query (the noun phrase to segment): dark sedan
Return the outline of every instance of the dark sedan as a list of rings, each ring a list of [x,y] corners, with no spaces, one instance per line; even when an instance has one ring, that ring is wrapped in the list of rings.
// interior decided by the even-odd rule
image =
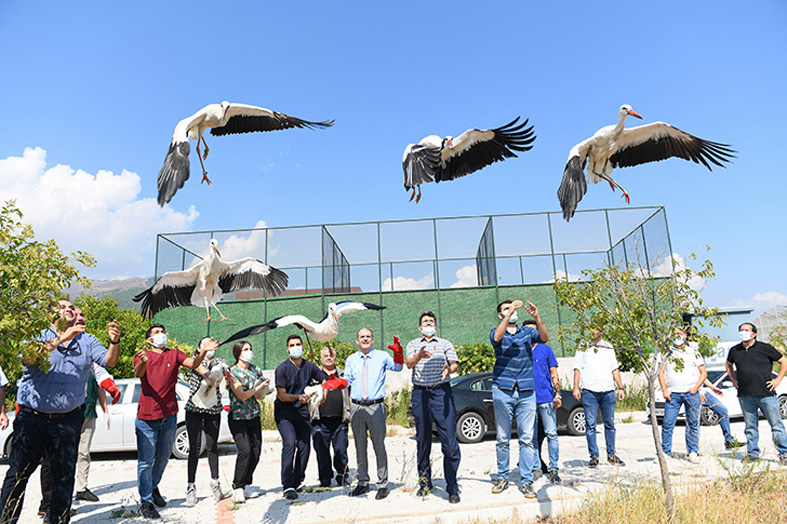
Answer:
[[[492,398],[492,372],[485,372],[465,375],[454,378],[451,382],[454,394],[457,417],[457,437],[460,442],[467,443],[473,443],[481,441],[488,431],[495,432],[494,410]],[[561,390],[562,406],[557,412],[557,419],[558,431],[568,432],[573,435],[585,435],[585,417],[581,402],[577,401],[573,396],[571,391]]]

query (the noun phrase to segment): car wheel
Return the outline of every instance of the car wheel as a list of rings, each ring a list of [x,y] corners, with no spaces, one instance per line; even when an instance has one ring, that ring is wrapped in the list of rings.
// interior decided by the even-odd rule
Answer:
[[[718,424],[721,418],[712,410],[706,406],[702,406],[700,416],[700,421],[702,425],[707,426],[712,426]]]
[[[467,443],[476,443],[482,440],[486,433],[486,424],[482,416],[474,412],[466,412],[460,416],[457,422],[457,437],[460,442]]]
[[[577,407],[571,411],[568,418],[567,429],[573,435],[584,435],[586,432],[586,422],[584,410],[582,407]]]
[[[176,431],[175,438],[173,445],[172,454],[176,459],[184,460],[188,458],[190,447],[187,431],[185,425],[179,425]],[[204,453],[206,448],[205,437],[203,434],[201,445],[200,456]]]
[[[781,395],[778,399],[779,404],[779,408],[780,414],[782,419],[787,419],[787,395]]]
[[[7,439],[5,443],[4,449],[4,453],[5,457],[10,458],[11,450],[12,450],[13,432]]]

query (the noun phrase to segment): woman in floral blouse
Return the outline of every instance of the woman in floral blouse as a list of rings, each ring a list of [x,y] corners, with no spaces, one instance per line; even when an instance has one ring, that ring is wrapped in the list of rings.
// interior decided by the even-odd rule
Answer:
[[[244,502],[247,497],[255,496],[250,486],[254,471],[259,461],[262,441],[261,434],[260,411],[258,400],[264,397],[269,380],[264,378],[262,370],[252,364],[253,356],[251,344],[245,340],[234,343],[233,352],[236,362],[230,369],[231,376],[229,380],[230,400],[229,427],[238,449],[233,485],[234,489],[233,498],[234,502]]]

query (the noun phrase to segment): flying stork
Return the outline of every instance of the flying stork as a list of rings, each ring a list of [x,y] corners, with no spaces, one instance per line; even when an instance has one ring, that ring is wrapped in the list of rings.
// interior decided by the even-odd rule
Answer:
[[[449,135],[442,139],[436,135],[431,135],[424,138],[417,144],[409,144],[403,153],[404,186],[407,191],[413,190],[410,200],[416,199],[417,204],[421,198],[421,184],[433,181],[437,183],[465,176],[498,161],[517,156],[514,151],[529,151],[536,137],[533,133],[533,126],[527,127],[528,119],[518,125],[519,117],[511,122],[496,129],[469,129],[455,139]]]
[[[177,190],[181,188],[190,175],[189,155],[190,151],[189,139],[197,139],[196,149],[203,173],[202,181],[211,184],[202,161],[208,157],[209,148],[203,136],[205,128],[211,128],[210,133],[215,136],[231,134],[280,130],[295,128],[326,128],[332,126],[335,121],[311,122],[261,107],[224,101],[219,104],[209,104],[191,116],[180,121],[176,126],[164,163],[158,175],[158,203],[162,207],[171,200]],[[204,156],[200,151],[200,141],[204,146]]]
[[[603,180],[607,181],[612,189],[620,188],[627,203],[631,201],[628,192],[610,176],[614,168],[632,166],[676,157],[702,164],[712,171],[711,163],[725,168],[723,164],[736,156],[729,145],[701,139],[663,122],[658,122],[636,127],[624,129],[625,120],[628,115],[643,119],[630,105],[623,104],[618,111],[618,124],[600,128],[593,136],[574,146],[569,153],[561,184],[557,193],[566,222],[573,216],[578,203],[587,191],[587,181],[595,184]],[[584,173],[587,165],[587,180]]]
[[[207,317],[205,321],[214,320],[210,316],[210,306],[214,307],[221,317],[220,320],[229,320],[220,311],[215,304],[223,298],[225,293],[243,290],[262,290],[271,295],[279,295],[288,285],[288,276],[280,270],[263,263],[252,257],[225,262],[221,260],[221,256],[216,239],[211,239],[209,252],[203,259],[185,271],[173,271],[164,273],[153,286],[132,298],[136,302],[141,302],[142,313],[151,317],[165,308],[189,305],[206,308]]]

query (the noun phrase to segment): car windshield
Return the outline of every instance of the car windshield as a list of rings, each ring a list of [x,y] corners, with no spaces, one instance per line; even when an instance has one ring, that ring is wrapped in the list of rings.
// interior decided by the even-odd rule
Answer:
[[[720,370],[711,370],[707,372],[707,377],[709,381],[715,385],[719,380],[722,376],[726,376],[726,371]]]

